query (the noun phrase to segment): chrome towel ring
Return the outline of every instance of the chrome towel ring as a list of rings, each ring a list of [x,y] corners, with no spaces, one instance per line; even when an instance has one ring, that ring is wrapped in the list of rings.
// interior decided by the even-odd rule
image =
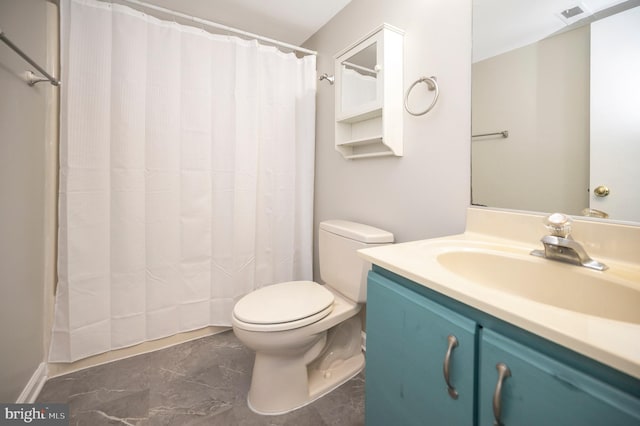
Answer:
[[[439,93],[439,87],[435,75],[430,77],[422,77],[417,80],[410,86],[405,95],[404,104],[406,111],[410,114],[414,116],[420,116],[425,114],[431,110],[435,105],[438,99]],[[414,112],[409,109],[408,103],[408,99],[411,92],[414,87],[418,84],[424,82],[428,87],[429,91],[436,91],[432,102],[428,108],[423,111],[419,112]]]

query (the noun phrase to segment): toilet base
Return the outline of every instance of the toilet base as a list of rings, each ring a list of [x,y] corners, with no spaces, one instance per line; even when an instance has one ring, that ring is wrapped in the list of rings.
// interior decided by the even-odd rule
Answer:
[[[324,372],[317,370],[310,372],[309,380],[310,394],[311,402],[325,395],[348,381],[360,373],[364,369],[365,363],[365,357],[363,353],[360,353],[347,360],[342,361],[341,364]]]
[[[266,411],[255,406],[252,402],[252,393],[250,392],[247,398],[247,402],[250,409],[257,414],[266,415],[281,415],[303,407],[311,403],[334,390],[357,375],[364,369],[365,363],[365,357],[362,352],[350,358],[343,360],[329,369],[324,371],[312,368],[308,368],[308,393],[304,399],[298,398],[291,406],[275,411]]]
[[[309,337],[306,344],[298,347],[298,351],[278,352],[274,355],[264,351],[257,352],[252,377],[252,381],[247,400],[250,408],[258,414],[269,415],[283,414],[304,406],[330,392],[355,376],[364,368],[365,359],[361,346],[361,322],[359,317],[354,316],[323,333]]]

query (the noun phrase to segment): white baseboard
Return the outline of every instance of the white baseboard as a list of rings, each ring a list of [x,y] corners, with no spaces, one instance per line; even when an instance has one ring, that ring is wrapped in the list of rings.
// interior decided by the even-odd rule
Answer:
[[[169,347],[216,334],[229,330],[231,327],[221,326],[209,326],[199,329],[183,332],[170,336],[153,340],[146,341],[132,346],[116,349],[110,351],[85,358],[69,363],[62,363],[50,362],[47,367],[48,374],[48,378],[53,378],[100,365],[146,353],[152,352]]]
[[[362,338],[362,342],[361,346],[364,352],[366,352],[366,333],[367,332],[363,331],[361,333]]]
[[[47,379],[47,372],[46,363],[43,362],[39,364],[29,381],[16,401],[16,403],[34,403],[39,394]]]

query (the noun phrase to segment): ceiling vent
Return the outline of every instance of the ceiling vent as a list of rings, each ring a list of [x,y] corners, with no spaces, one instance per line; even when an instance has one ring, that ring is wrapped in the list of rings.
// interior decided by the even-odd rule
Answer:
[[[580,6],[576,6],[569,9],[567,9],[561,12],[561,14],[565,19],[569,19],[572,18],[577,15],[584,13],[584,11]]]
[[[559,18],[567,25],[573,24],[573,23],[592,15],[592,13],[583,3],[579,3],[574,6],[567,8],[555,15]]]

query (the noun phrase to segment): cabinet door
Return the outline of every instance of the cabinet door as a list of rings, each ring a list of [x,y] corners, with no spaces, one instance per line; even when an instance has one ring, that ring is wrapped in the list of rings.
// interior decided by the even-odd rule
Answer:
[[[509,368],[511,376],[503,380],[500,398],[501,424],[505,426],[538,426],[542,425],[581,426],[597,425],[616,426],[640,426],[640,401],[604,383],[594,379],[570,367],[488,329],[482,329],[479,356],[479,426],[494,426],[493,400],[498,378],[497,364],[502,363]]]
[[[375,273],[370,273],[367,294],[367,329],[365,418],[367,426],[406,426],[410,425],[457,426],[468,426],[473,424],[475,322],[447,309],[404,287]],[[449,369],[450,383],[458,391],[458,399],[453,399],[449,394],[443,372],[443,366],[448,347],[448,335],[455,336],[459,345],[451,350]]]

